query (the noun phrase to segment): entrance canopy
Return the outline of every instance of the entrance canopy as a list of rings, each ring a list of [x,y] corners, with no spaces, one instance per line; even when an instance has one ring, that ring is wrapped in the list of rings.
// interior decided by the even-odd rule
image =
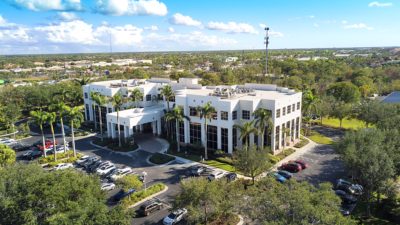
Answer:
[[[140,125],[153,122],[160,121],[161,119],[164,115],[164,106],[160,105],[150,107],[142,108],[136,108],[125,110],[119,112],[119,124],[122,125],[130,127],[134,127]],[[114,113],[108,113],[107,116],[107,122],[117,124],[117,112],[112,112]]]

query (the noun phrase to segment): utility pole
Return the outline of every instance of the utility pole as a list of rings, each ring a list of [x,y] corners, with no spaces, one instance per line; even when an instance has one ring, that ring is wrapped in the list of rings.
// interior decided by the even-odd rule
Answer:
[[[266,27],[265,30],[266,31],[265,42],[264,42],[266,49],[266,57],[265,72],[266,77],[268,74],[268,53],[269,37],[269,27]]]

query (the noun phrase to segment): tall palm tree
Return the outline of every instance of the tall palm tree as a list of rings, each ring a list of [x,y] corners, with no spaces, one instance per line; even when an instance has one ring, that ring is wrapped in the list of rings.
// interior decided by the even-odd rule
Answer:
[[[54,125],[54,124],[56,120],[57,116],[55,112],[47,112],[46,114],[47,122],[48,122],[50,126],[53,139],[53,147],[54,157],[54,161],[57,161],[56,149],[57,147],[55,138]]]
[[[249,147],[250,143],[250,139],[249,141],[250,134],[256,134],[258,133],[258,129],[255,127],[254,126],[254,122],[253,121],[249,122],[242,123],[244,124],[242,125],[234,125],[235,128],[239,129],[240,133],[239,139],[240,138],[245,146]]]
[[[122,108],[123,104],[128,100],[119,93],[117,93],[111,98],[111,102],[114,108],[117,112],[117,121],[118,135],[119,147],[121,147],[122,146],[121,141],[120,131],[119,118],[119,112]],[[113,127],[112,129],[114,129]]]
[[[166,113],[165,118],[166,121],[175,121],[176,127],[176,135],[177,151],[180,152],[180,139],[179,123],[183,122],[184,120],[185,119],[189,121],[190,121],[190,118],[188,116],[184,115],[184,111],[183,111],[182,107],[175,107],[174,109]]]
[[[197,107],[197,111],[201,112],[200,113],[200,119],[204,119],[205,135],[205,157],[204,157],[207,161],[208,157],[208,156],[207,135],[208,130],[207,123],[208,125],[207,121],[211,121],[213,114],[216,113],[216,109],[211,105],[211,102],[207,102],[204,106],[201,106]]]
[[[66,151],[66,147],[65,132],[63,118],[64,117],[66,112],[66,108],[69,107],[63,102],[59,102],[49,106],[50,111],[55,112],[58,117],[60,121],[62,134],[64,150],[64,154]]]
[[[254,112],[253,114],[255,118],[255,123],[254,125],[256,126],[261,137],[261,149],[264,149],[264,134],[266,129],[268,129],[267,132],[269,134],[273,126],[272,115],[271,111],[266,109],[260,108],[255,111]]]
[[[84,119],[82,112],[82,107],[77,106],[75,107],[69,107],[66,109],[68,118],[70,122],[71,130],[72,141],[72,145],[74,157],[76,157],[75,139],[74,134],[74,128],[78,128]]]
[[[94,100],[97,96],[97,93],[95,92],[91,92],[90,95],[90,97],[92,101],[92,107],[93,113],[92,113],[95,126],[95,130],[97,130],[97,122],[95,112],[95,106],[94,102],[95,104]]]
[[[45,124],[47,120],[46,113],[40,109],[36,111],[30,111],[30,114],[32,118],[32,121],[38,125],[41,131],[44,155],[45,159],[47,157],[46,152],[45,137],[43,129],[43,124]]]
[[[319,100],[318,96],[314,95],[312,91],[311,90],[307,90],[303,95],[303,107],[302,105],[303,113],[304,115],[310,119],[308,119],[309,123],[308,125],[309,131],[307,132],[310,132],[311,128],[311,118],[313,113],[316,114],[317,112],[317,104],[319,101]]]
[[[94,100],[98,107],[99,123],[100,127],[101,141],[103,141],[103,129],[102,118],[102,114],[101,107],[107,103],[107,97],[97,92],[96,92],[93,97],[95,98],[91,98]]]
[[[167,112],[170,111],[170,107],[169,103],[172,97],[173,99],[174,95],[174,91],[173,91],[171,86],[169,85],[164,85],[160,90],[160,94],[164,97],[166,102],[167,102]],[[167,137],[169,137],[170,131],[170,124],[168,123],[166,123],[167,131]]]
[[[139,101],[142,101],[143,99],[143,94],[140,90],[139,88],[136,88],[131,91],[131,95],[130,96],[132,100],[135,104],[135,107],[138,108],[139,106]]]
[[[74,82],[80,85],[81,86],[88,84],[91,79],[90,77],[83,77],[80,79],[74,79]]]

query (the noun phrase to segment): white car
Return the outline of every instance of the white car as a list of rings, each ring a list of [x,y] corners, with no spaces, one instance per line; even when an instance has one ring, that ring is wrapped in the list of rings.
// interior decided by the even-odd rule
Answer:
[[[108,164],[106,165],[101,166],[96,169],[96,173],[101,176],[101,175],[105,175],[111,171],[117,168],[116,167],[114,164]]]
[[[208,181],[209,179],[210,181],[222,178],[224,176],[224,172],[220,171],[216,171],[212,172],[208,177]]]
[[[113,183],[102,183],[101,186],[101,190],[106,191],[110,191],[114,189],[115,189],[116,185]]]
[[[167,216],[163,219],[163,224],[166,225],[173,225],[179,223],[187,213],[187,209],[183,208],[181,209],[177,209],[179,210],[174,211]]]
[[[52,169],[56,171],[59,170],[63,170],[69,168],[73,168],[73,164],[71,163],[61,163],[57,165]]]
[[[80,165],[86,162],[86,161],[91,157],[87,155],[83,155],[83,156],[79,158],[76,162],[76,164]]]
[[[13,139],[5,138],[7,139],[2,140],[1,143],[7,145],[12,145],[17,143],[17,141]]]
[[[110,176],[110,179],[113,181],[115,181],[121,178],[126,175],[131,174],[133,173],[132,169],[128,167],[124,167],[126,168],[117,169],[115,173]]]

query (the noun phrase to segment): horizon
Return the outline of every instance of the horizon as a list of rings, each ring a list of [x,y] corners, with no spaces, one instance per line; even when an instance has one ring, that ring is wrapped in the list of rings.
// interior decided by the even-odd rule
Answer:
[[[258,50],[264,48],[265,26],[270,27],[270,49],[328,49],[400,47],[400,27],[395,25],[395,21],[400,21],[399,4],[398,0],[322,1],[313,0],[307,1],[278,0],[266,1],[257,0],[251,1],[237,1],[233,3],[226,0],[215,2],[210,0],[188,2],[183,4],[168,0],[64,0],[54,1],[20,0],[4,0],[0,4],[0,55],[82,54],[138,52],[185,52]]]

